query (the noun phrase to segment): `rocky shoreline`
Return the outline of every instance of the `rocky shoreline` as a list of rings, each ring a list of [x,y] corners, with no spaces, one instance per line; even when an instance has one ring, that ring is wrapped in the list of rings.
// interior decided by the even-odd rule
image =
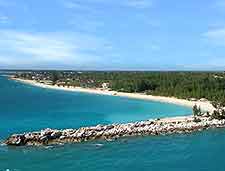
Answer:
[[[196,121],[192,115],[187,117],[179,117],[160,119],[143,121],[139,122],[130,123],[122,124],[100,125],[95,126],[91,127],[84,127],[77,129],[73,129],[55,130],[47,128],[38,132],[32,132],[20,134],[14,134],[9,137],[4,143],[10,146],[34,146],[59,144],[70,143],[75,143],[101,139],[109,141],[114,140],[121,137],[125,137],[143,135],[150,135],[154,136],[161,135],[177,134],[186,133],[190,133],[196,131],[200,131],[205,129],[214,128],[220,128],[225,127],[225,120],[212,119],[209,117],[198,117]]]

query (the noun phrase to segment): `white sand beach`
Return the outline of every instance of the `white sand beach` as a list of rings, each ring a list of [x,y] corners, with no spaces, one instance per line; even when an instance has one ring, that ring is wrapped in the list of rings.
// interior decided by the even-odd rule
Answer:
[[[131,98],[138,99],[156,101],[166,103],[168,103],[185,106],[189,107],[193,107],[195,104],[200,107],[203,111],[207,111],[211,112],[215,109],[209,101],[191,101],[183,99],[180,99],[173,97],[156,96],[143,94],[137,93],[130,93],[111,91],[98,89],[94,89],[78,87],[62,87],[50,85],[48,85],[31,80],[27,80],[15,78],[10,78],[17,81],[18,81],[35,86],[41,87],[44,88],[60,90],[78,92],[91,93],[95,94],[106,95],[118,96]]]

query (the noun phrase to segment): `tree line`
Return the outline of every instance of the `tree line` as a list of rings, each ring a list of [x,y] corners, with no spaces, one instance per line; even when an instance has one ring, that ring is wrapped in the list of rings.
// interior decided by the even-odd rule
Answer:
[[[84,87],[92,87],[94,88],[101,87],[102,83],[109,82],[109,88],[116,91],[127,92],[134,93],[132,92],[151,94],[151,95],[170,96],[187,99],[190,98],[194,98],[198,99],[205,98],[211,101],[225,103],[225,74],[222,72],[145,72],[134,72],[136,71],[128,72],[108,72],[94,72],[90,71],[82,72],[72,71],[68,72],[64,71],[50,71],[46,72],[38,71],[24,74],[23,72],[23,77],[33,78],[38,72],[39,77],[46,77],[53,81],[55,85],[56,81],[65,81],[67,85],[74,85]]]

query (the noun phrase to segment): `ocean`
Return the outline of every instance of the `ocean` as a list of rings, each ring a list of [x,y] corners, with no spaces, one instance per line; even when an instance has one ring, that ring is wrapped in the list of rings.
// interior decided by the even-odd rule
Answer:
[[[154,137],[150,136],[126,138],[111,142],[100,141],[96,141],[77,144],[70,144],[58,146],[40,147],[12,147],[0,146],[0,171],[44,170],[91,170],[95,171],[100,170],[127,170],[131,171],[144,170],[225,170],[224,156],[225,152],[225,130],[223,129],[205,131],[188,135],[182,135],[162,136]],[[123,97],[108,96],[48,89],[40,88],[10,80],[3,76],[0,76],[0,139],[3,140],[13,133],[19,133],[38,130],[46,128],[78,128],[82,126],[91,126],[100,124],[123,123],[164,117],[190,115],[193,111],[189,108],[171,104],[141,100],[131,99]]]

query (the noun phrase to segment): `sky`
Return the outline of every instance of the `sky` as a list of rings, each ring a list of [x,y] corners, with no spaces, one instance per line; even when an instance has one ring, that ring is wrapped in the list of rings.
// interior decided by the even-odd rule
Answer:
[[[225,70],[225,0],[190,0],[186,1],[176,0],[28,0],[0,0],[0,69],[62,69],[85,70]]]

